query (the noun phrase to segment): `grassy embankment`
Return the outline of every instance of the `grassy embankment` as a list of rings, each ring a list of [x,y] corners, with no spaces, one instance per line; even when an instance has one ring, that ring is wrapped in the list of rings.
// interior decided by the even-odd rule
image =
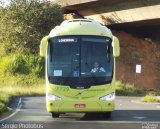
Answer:
[[[140,100],[143,102],[150,103],[160,103],[160,96],[157,94],[159,93],[151,92],[149,93],[144,97]]]
[[[138,89],[132,84],[128,83],[122,83],[121,81],[117,81],[116,84],[116,95],[123,96],[144,96],[146,93],[146,91]]]
[[[132,84],[127,83],[125,84],[120,81],[117,81],[116,84],[116,94],[122,96],[137,96],[142,97],[141,100],[138,101],[149,103],[160,103],[160,96],[159,91],[147,91],[140,89],[138,89]]]
[[[26,57],[28,56],[10,55],[9,56],[5,56],[1,58],[0,59],[0,114],[5,111],[6,111],[7,107],[8,104],[11,98],[11,97],[15,96],[30,95],[40,95],[45,94],[44,75],[44,68],[42,67],[44,62],[42,58],[32,56]]]

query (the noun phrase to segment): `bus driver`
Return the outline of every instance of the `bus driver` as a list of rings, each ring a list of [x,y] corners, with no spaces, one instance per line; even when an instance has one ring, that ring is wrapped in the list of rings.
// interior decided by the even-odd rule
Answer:
[[[91,71],[91,73],[98,72],[106,72],[106,70],[102,67],[100,66],[99,62],[96,61],[94,64],[94,67]]]

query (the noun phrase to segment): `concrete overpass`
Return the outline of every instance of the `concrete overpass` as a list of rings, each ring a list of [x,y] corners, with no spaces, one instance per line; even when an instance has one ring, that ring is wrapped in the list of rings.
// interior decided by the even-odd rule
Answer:
[[[78,13],[86,18],[90,18],[95,19],[99,21],[103,24],[111,26],[114,25],[118,26],[119,24],[129,26],[127,25],[132,26],[133,22],[134,24],[134,28],[136,23],[137,28],[139,26],[145,25],[150,26],[156,26],[157,29],[157,25],[160,26],[160,0],[50,0],[53,2],[58,2],[63,6],[66,11],[66,12],[77,11]],[[76,15],[72,13],[72,15],[67,15],[67,18],[74,18],[78,17]]]

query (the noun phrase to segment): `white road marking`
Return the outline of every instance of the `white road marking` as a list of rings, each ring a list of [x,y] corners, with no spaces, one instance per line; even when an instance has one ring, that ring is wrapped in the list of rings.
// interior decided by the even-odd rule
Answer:
[[[7,107],[8,112],[9,111],[12,111],[13,109],[9,107]]]
[[[16,114],[18,113],[16,112],[19,112],[22,106],[22,100],[23,99],[19,98],[19,101],[17,105],[16,111],[11,114],[8,116],[0,120],[0,122],[2,122],[12,117]]]
[[[22,99],[20,97],[17,107],[18,108],[22,101]]]
[[[139,116],[135,116],[132,118],[138,119],[142,119],[147,118],[145,117],[141,116],[143,117]]]

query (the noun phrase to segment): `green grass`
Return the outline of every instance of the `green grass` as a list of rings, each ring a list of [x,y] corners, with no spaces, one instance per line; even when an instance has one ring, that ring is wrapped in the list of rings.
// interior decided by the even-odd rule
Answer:
[[[2,114],[2,112],[6,111],[8,103],[9,103],[11,97],[16,96],[33,95],[44,95],[45,93],[45,83],[44,79],[38,78],[34,76],[28,75],[19,75],[15,76],[8,75],[4,76],[0,76],[0,114]]]
[[[28,56],[24,55],[20,55],[15,54],[11,55],[1,56],[0,61],[0,114],[6,110],[11,97],[15,96],[32,95],[40,95],[45,94],[44,67],[44,60],[38,57],[39,56],[30,55]]]
[[[9,86],[30,86],[38,84],[40,84],[44,83],[44,78],[40,78],[30,74],[31,75],[22,75],[24,74],[20,75],[19,74],[15,75],[7,74],[5,75],[0,75],[0,87]]]
[[[150,93],[152,92],[149,93],[144,97],[140,100],[143,102],[152,103],[160,103],[160,97],[155,94],[157,93]]]
[[[123,83],[120,81],[116,81],[115,86],[116,84],[116,95],[123,96],[143,96],[147,93],[145,91],[138,89],[132,84],[128,83]]]
[[[149,92],[151,91],[146,91],[141,89],[137,89],[133,84],[125,83],[120,82],[122,81],[116,81],[116,95],[123,96],[145,96],[139,101],[150,103],[160,103],[160,98],[159,94],[160,95],[159,91],[155,92],[157,91]]]
[[[45,93],[45,84],[40,84],[42,85],[38,84],[40,85],[24,86],[19,86],[21,85],[17,86],[19,85],[15,86],[6,86],[0,87],[0,94],[1,92],[0,97],[0,114],[6,110],[11,97],[16,96],[32,95],[44,95]]]
[[[44,79],[36,77],[37,76],[29,75],[10,75],[6,74],[6,76],[2,75],[0,75],[0,114],[2,114],[2,112],[6,111],[8,105],[11,98],[11,97],[16,96],[33,95],[44,95],[45,93],[45,83]]]
[[[6,109],[6,105],[4,103],[0,102],[0,116]]]

